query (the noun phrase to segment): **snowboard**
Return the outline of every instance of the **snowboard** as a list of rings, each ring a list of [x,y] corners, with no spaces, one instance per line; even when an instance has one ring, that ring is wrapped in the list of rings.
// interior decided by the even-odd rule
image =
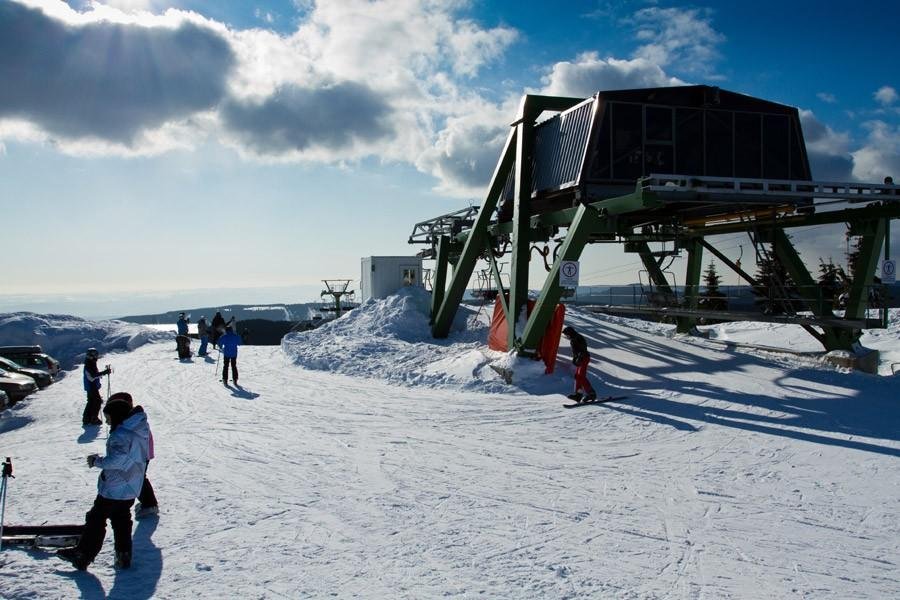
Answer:
[[[570,404],[563,404],[563,408],[573,408],[583,406],[587,406],[595,404],[599,404],[607,402],[621,400],[627,398],[627,396],[609,396],[602,398],[597,398],[596,400],[585,402]]]

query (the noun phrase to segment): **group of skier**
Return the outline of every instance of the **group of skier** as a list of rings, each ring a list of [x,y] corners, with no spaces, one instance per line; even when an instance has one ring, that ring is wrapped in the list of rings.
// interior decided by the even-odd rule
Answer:
[[[158,502],[147,474],[150,460],[154,458],[153,436],[143,406],[136,405],[128,392],[118,392],[110,396],[101,411],[111,430],[106,441],[106,455],[91,454],[86,457],[88,467],[101,469],[97,484],[98,492],[91,508],[86,514],[84,529],[76,546],[59,550],[57,556],[69,562],[79,570],[86,570],[101,549],[106,533],[106,520],[110,521],[114,537],[115,565],[120,568],[130,568],[132,559],[131,508],[138,499],[134,519],[141,519],[158,514]],[[84,367],[84,387],[87,394],[87,404],[83,417],[83,424],[88,427],[101,424],[99,416],[102,400],[100,394],[102,375],[109,375],[112,371],[108,365],[102,372],[95,366],[100,354],[92,347],[87,352]]]
[[[212,344],[213,348],[219,348],[224,361],[222,375],[223,384],[227,385],[229,366],[231,371],[232,381],[236,386],[238,381],[238,373],[237,364],[238,346],[246,342],[234,330],[236,318],[232,316],[227,322],[218,310],[210,323],[207,323],[205,315],[201,317],[197,324],[197,331],[200,342],[198,356],[208,356],[208,344]],[[182,311],[176,324],[177,332],[177,340],[188,339],[188,324],[190,320]],[[182,346],[179,341],[179,356],[184,357]],[[190,356],[189,351],[186,356]]]

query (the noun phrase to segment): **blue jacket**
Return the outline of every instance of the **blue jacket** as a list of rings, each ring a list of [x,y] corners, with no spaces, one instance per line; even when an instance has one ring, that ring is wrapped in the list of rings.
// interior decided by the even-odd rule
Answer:
[[[178,335],[188,335],[188,321],[185,319],[179,318],[176,324],[177,330]]]
[[[87,393],[93,390],[100,390],[101,386],[102,376],[100,375],[96,360],[86,360],[83,370],[83,383],[84,389]]]
[[[142,411],[131,415],[108,435],[106,447],[106,456],[98,458],[93,466],[103,469],[98,480],[98,493],[105,498],[120,500],[134,499],[139,495],[143,482],[149,454],[149,443],[150,431],[146,416]]]
[[[222,348],[223,356],[226,358],[236,358],[238,354],[237,348],[241,343],[241,338],[235,332],[228,332],[218,339],[218,345]]]

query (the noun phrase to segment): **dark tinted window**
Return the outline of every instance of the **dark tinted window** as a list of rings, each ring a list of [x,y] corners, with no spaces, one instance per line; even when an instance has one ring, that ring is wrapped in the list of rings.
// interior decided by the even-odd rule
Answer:
[[[675,172],[679,174],[704,175],[703,158],[703,129],[702,110],[688,109],[677,108],[676,112],[675,139],[675,161],[676,165]]]
[[[613,151],[612,155],[613,169],[613,178],[618,179],[635,180],[641,176],[643,163],[642,150],[643,137],[642,133],[643,107],[639,105],[615,103],[611,103],[612,115]]]
[[[598,135],[595,141],[595,145],[593,149],[593,156],[589,173],[591,178],[597,178],[608,179],[611,177],[610,144],[610,117],[609,104],[604,109],[603,117]]]
[[[707,110],[705,114],[706,118],[706,130],[705,134],[706,144],[706,175],[710,176],[733,177],[733,163],[732,159],[733,147],[733,138],[732,134],[733,126],[732,119],[733,113],[726,111]]]
[[[666,142],[673,142],[672,119],[672,109],[665,107],[648,107],[646,109],[646,140],[648,143],[657,141]]]
[[[735,125],[735,177],[762,178],[762,124],[761,115],[750,113],[735,113],[734,121]]]
[[[765,178],[780,179],[786,179],[789,175],[789,157],[790,153],[789,122],[787,116],[773,115],[764,115],[763,122],[763,136],[765,152],[764,173]]]

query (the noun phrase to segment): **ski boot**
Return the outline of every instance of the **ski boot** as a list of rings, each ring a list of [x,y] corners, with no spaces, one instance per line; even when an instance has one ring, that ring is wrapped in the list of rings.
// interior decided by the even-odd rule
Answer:
[[[568,395],[567,398],[576,402],[580,403],[582,402],[584,398],[582,394],[578,392],[575,392],[575,393]]]
[[[84,554],[75,547],[70,548],[59,549],[56,554],[59,558],[72,564],[77,570],[82,571],[86,570],[90,562]]]
[[[597,398],[596,392],[591,392],[585,396],[583,400],[584,403],[596,402]]]
[[[144,506],[139,503],[135,508],[135,520],[141,520],[151,516],[154,516],[159,514],[158,506]]]

